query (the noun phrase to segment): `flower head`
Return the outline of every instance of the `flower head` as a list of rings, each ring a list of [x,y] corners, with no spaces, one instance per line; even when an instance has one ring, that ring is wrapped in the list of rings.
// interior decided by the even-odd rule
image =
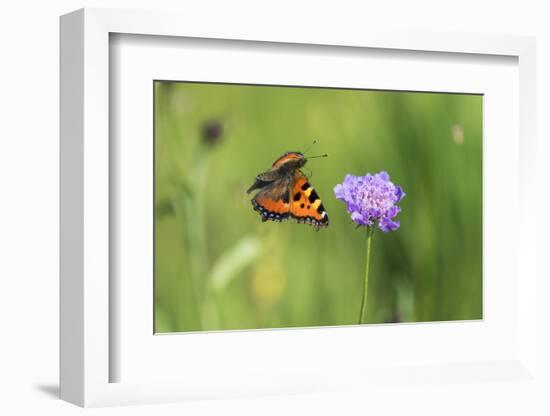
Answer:
[[[394,220],[401,209],[396,205],[405,195],[401,187],[393,184],[387,172],[382,171],[373,175],[369,174],[362,176],[346,175],[343,183],[335,186],[334,191],[336,198],[345,202],[347,206],[347,210],[351,215],[351,219],[359,225],[370,227],[377,225],[380,230],[384,232],[394,231],[399,228],[400,222]]]
[[[223,125],[221,121],[214,119],[206,121],[202,126],[201,131],[202,139],[203,143],[209,146],[215,146],[221,141],[223,133]]]

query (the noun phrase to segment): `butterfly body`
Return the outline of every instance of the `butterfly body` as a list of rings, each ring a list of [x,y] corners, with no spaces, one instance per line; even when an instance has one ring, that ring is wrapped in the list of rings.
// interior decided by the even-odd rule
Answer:
[[[287,152],[277,159],[273,164],[270,170],[257,175],[253,184],[247,191],[248,194],[254,190],[259,190],[252,200],[253,209],[260,213],[263,222],[269,220],[280,222],[291,218],[300,223],[307,223],[318,229],[329,225],[328,216],[318,195],[315,190],[310,184],[305,174],[299,170],[306,164],[307,160],[301,152]]]

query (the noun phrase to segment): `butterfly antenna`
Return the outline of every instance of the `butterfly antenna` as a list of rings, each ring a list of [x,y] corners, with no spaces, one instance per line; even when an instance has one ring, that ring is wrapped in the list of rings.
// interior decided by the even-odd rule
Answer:
[[[319,155],[306,158],[309,160],[310,159],[317,158],[328,157],[328,154],[322,154],[324,155]]]
[[[316,138],[308,147],[303,153],[305,155],[311,148],[311,147],[317,143],[317,142]]]

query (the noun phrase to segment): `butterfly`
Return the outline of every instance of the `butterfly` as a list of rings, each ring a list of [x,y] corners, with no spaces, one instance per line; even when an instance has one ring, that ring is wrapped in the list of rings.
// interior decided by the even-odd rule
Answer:
[[[251,201],[255,211],[259,212],[262,221],[272,220],[280,222],[287,219],[292,218],[299,223],[306,223],[311,225],[316,229],[329,226],[329,218],[317,193],[309,182],[307,177],[300,169],[306,164],[307,160],[313,157],[307,158],[300,152],[286,152],[273,163],[270,170],[257,175],[253,184],[247,191],[247,194],[255,190],[260,190]],[[317,157],[325,157],[328,155],[322,155]]]

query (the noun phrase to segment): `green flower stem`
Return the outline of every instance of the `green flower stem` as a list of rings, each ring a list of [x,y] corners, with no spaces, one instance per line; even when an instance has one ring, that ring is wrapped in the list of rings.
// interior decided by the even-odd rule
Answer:
[[[368,290],[368,282],[370,261],[371,247],[372,239],[374,232],[374,227],[367,227],[366,257],[365,273],[363,290],[363,294],[359,319],[359,324],[363,324],[366,323],[366,310]]]

